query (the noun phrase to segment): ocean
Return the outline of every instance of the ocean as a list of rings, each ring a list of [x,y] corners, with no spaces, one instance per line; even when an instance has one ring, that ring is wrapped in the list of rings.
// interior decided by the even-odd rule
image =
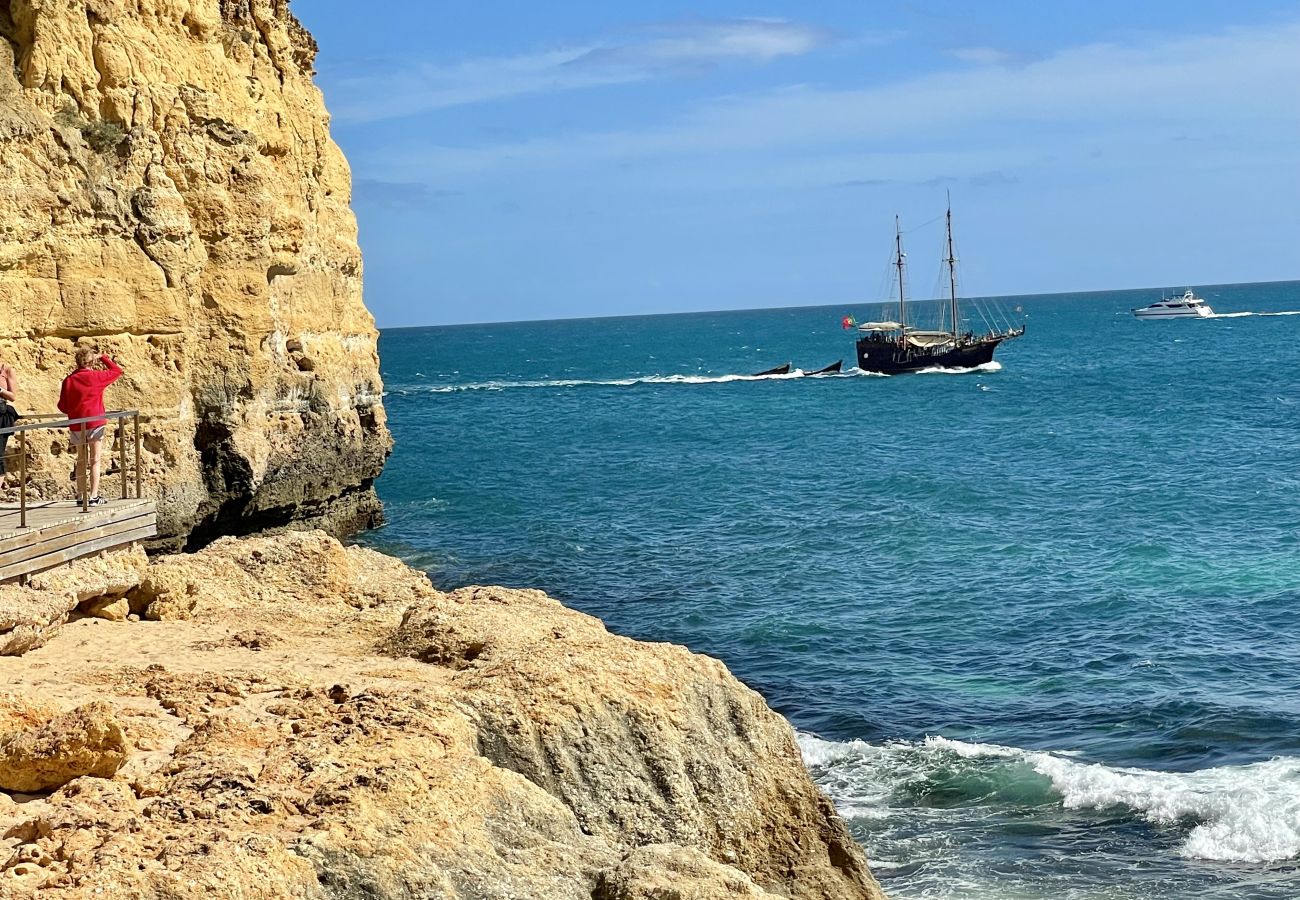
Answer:
[[[1197,287],[1218,318],[1137,322],[1128,310],[1159,298],[1158,290],[1014,298],[1029,329],[981,370],[880,377],[853,371],[853,334],[840,329],[842,315],[873,316],[865,305],[393,330],[381,333],[380,350],[395,452],[378,484],[390,524],[359,539],[422,568],[444,589],[479,582],[539,588],[634,638],[676,642],[721,659],[795,725],[811,774],[836,801],[889,897],[982,900],[1300,898],[1300,314],[1300,282]],[[786,362],[810,371],[842,358],[846,372],[832,377],[744,377]]]

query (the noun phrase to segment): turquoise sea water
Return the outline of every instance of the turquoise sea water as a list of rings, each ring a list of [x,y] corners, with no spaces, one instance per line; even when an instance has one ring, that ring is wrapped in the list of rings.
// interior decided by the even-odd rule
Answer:
[[[990,371],[883,376],[735,379],[789,360],[808,370],[854,355],[839,320],[855,306],[384,331],[380,348],[396,450],[379,485],[391,523],[361,539],[425,568],[440,587],[486,582],[541,588],[633,637],[674,641],[720,658],[796,725],[811,772],[834,798],[891,898],[1298,898],[1300,887],[1300,315],[1224,315],[1213,320],[1138,322],[1127,311],[1158,298],[1158,290],[1014,299],[1027,313],[1028,336],[1003,347]],[[1198,288],[1219,314],[1300,311],[1300,283]]]

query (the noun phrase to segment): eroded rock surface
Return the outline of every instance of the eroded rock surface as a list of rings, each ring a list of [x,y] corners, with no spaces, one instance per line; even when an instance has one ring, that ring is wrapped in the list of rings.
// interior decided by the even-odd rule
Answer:
[[[81,776],[112,777],[123,764],[130,749],[121,726],[111,706],[102,702],[94,702],[65,714],[56,716],[36,727],[0,735],[0,790],[15,792],[37,792],[60,787]]]
[[[857,846],[801,767],[790,727],[715,661],[674,646],[631,642],[537,592],[482,588],[439,594],[424,577],[377,553],[343,546],[319,532],[220,541],[198,554],[157,559],[125,595],[134,609],[184,595],[184,615],[159,621],[74,620],[23,658],[0,661],[0,747],[67,730],[59,716],[98,700],[123,736],[121,768],[89,770],[15,806],[0,796],[0,895],[37,891],[44,897],[243,897],[651,900],[784,897],[805,900],[873,900],[880,895]]]
[[[160,544],[199,546],[217,536],[311,520],[341,531],[373,522],[379,509],[370,487],[389,449],[372,317],[365,310],[348,165],[328,134],[328,115],[311,75],[316,45],[281,0],[8,0],[0,5],[0,310],[0,358],[18,369],[24,411],[52,411],[77,344],[100,347],[121,362],[127,375],[109,390],[109,407],[142,409],[145,480],[160,501]],[[71,460],[65,437],[37,435],[29,451],[35,494],[66,497]]]
[[[147,556],[138,546],[105,555],[83,558],[72,563],[35,575],[26,586],[13,583],[0,585],[0,656],[19,656],[48,641],[67,620],[77,612],[104,618],[122,620],[130,610],[125,595],[137,588],[147,567]]]

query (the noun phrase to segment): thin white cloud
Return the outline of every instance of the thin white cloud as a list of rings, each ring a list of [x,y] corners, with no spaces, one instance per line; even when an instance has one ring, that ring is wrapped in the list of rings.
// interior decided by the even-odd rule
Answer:
[[[730,61],[744,61],[763,64],[785,56],[804,55],[828,43],[834,36],[827,30],[779,19],[743,19],[653,26],[646,31],[653,37],[592,49],[573,64],[613,68],[629,68],[647,73],[708,68]]]
[[[511,57],[470,59],[453,65],[411,64],[387,71],[342,78],[328,86],[335,118],[342,122],[366,122],[407,117],[445,108],[530,95],[643,81],[660,77],[706,70],[728,63],[767,64],[781,57],[805,55],[831,42],[835,37],[826,29],[780,19],[738,19],[648,26],[621,40],[611,40]]]
[[[1143,46],[1092,45],[1069,49],[1016,67],[986,66],[935,73],[900,82],[840,90],[798,85],[760,94],[723,97],[694,107],[671,123],[638,131],[593,132],[466,148],[411,144],[387,149],[365,163],[392,171],[399,181],[426,173],[450,182],[494,173],[722,157],[731,168],[741,160],[764,157],[792,164],[794,160],[829,153],[894,153],[900,158],[930,149],[956,149],[980,169],[898,173],[860,172],[859,177],[965,177],[1023,162],[1028,147],[1036,145],[1038,155],[1096,149],[1103,140],[1120,149],[1137,136],[1219,133],[1257,134],[1282,143],[1300,138],[1300,93],[1278,87],[1300,83],[1300,23],[1264,28],[1236,28],[1213,34],[1165,38]]]

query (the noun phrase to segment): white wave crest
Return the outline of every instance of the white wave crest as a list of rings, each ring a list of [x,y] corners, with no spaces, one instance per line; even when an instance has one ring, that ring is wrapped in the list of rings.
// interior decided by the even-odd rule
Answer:
[[[1300,315],[1300,310],[1294,311],[1256,312],[1248,311],[1225,313],[1216,313],[1206,317],[1214,319],[1226,319],[1248,317],[1270,317],[1291,316]]]
[[[454,393],[468,391],[497,391],[539,388],[628,387],[639,385],[687,385],[720,384],[739,382],[780,381],[804,378],[887,377],[881,374],[853,368],[843,372],[809,376],[798,368],[786,374],[762,375],[727,374],[723,375],[655,375],[603,380],[571,379],[550,379],[519,381],[495,381],[413,388],[392,388],[392,392],[399,394],[414,393]]]
[[[964,375],[974,373],[988,373],[1001,371],[1003,367],[1000,362],[995,360],[972,367],[956,367],[952,368],[937,366],[917,370],[917,374],[931,374]]]
[[[875,745],[860,741],[832,742],[801,734],[798,739],[804,759],[848,815],[863,807],[875,807],[872,817],[879,816],[891,790],[944,765],[944,759],[990,760],[1028,767],[1049,781],[1064,809],[1129,809],[1144,820],[1160,826],[1191,825],[1179,851],[1186,857],[1229,862],[1270,862],[1300,857],[1300,759],[1283,757],[1246,765],[1214,767],[1187,773],[1172,773],[1076,761],[1071,753],[1035,751],[933,737],[921,742],[899,742]]]

